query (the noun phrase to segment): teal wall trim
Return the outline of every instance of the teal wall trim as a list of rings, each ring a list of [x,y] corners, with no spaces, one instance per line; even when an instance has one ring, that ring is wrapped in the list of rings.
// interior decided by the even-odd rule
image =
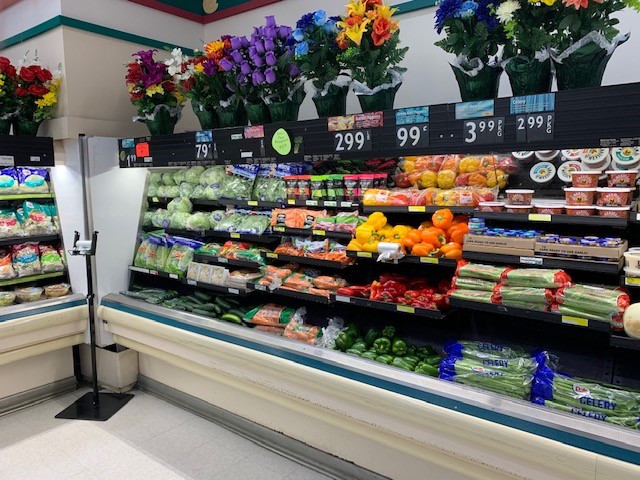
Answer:
[[[412,0],[397,5],[398,10],[397,14],[402,14],[426,8],[435,6],[438,2],[435,0]]]
[[[125,32],[65,16],[56,16],[19,34],[13,36],[0,41],[0,50],[8,48],[40,35],[61,26],[66,26],[108,37],[143,45],[160,50],[171,49],[178,45]],[[179,46],[187,54],[192,55],[193,49],[183,47]]]

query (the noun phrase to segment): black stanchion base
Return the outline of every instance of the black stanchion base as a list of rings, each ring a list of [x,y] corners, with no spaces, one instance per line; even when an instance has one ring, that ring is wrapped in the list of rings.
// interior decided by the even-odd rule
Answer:
[[[55,416],[55,418],[64,419],[90,420],[93,421],[106,421],[116,413],[133,398],[134,394],[103,393],[99,393],[99,405],[94,406],[93,401],[93,393],[89,392],[81,397],[71,405]]]

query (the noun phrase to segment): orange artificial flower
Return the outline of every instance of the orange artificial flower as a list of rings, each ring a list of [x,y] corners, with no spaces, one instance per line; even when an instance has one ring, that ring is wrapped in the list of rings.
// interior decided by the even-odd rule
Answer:
[[[388,40],[392,37],[392,29],[391,31],[392,23],[390,20],[383,18],[377,18],[373,24],[372,38],[375,46],[381,46]]]

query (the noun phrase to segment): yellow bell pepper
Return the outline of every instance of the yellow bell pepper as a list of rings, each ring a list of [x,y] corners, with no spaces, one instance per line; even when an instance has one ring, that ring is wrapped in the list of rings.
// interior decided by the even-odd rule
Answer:
[[[347,250],[356,251],[362,251],[362,244],[357,241],[358,240],[352,239],[347,246]]]
[[[355,240],[361,245],[368,243],[373,237],[374,239],[375,230],[373,226],[365,223],[361,225],[356,228],[355,236]]]
[[[393,227],[390,225],[386,225],[380,229],[376,232],[379,237],[380,242],[381,241],[388,241],[388,239],[393,238]]]
[[[410,231],[414,228],[404,225],[398,225],[393,228],[393,238],[400,240],[401,239]]]
[[[362,246],[362,250],[366,252],[377,253],[378,251],[378,246],[379,242],[376,240],[372,242],[370,242],[364,243]]]
[[[365,224],[371,225],[375,230],[379,230],[383,228],[387,223],[387,219],[382,212],[373,212],[368,218]]]

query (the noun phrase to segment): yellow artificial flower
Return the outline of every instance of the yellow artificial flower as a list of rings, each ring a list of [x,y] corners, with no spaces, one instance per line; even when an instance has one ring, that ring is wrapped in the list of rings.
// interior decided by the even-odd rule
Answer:
[[[56,93],[58,92],[60,87],[61,81],[59,78],[55,78],[51,80],[49,87],[50,92]]]
[[[346,36],[351,40],[358,46],[361,44],[362,38],[366,30],[368,25],[372,21],[369,19],[364,19],[361,24],[356,24],[350,27],[345,30]]]
[[[199,63],[194,66],[194,70],[199,73],[202,73],[204,71],[204,67],[202,63]]]
[[[392,17],[398,9],[397,8],[393,8],[387,5],[376,5],[376,9],[378,17],[378,18],[382,18],[387,20],[391,20]]]
[[[177,90],[174,92],[173,93],[178,103],[179,104],[180,104],[184,103],[185,99],[183,95],[181,94],[179,90]]]
[[[209,56],[223,49],[224,47],[224,42],[220,41],[213,41],[205,45],[205,53]]]
[[[4,86],[5,82],[4,83],[3,77],[2,79],[0,75],[0,86]]]
[[[558,0],[529,0],[529,3],[533,4],[537,4],[541,2],[548,6],[553,6],[556,2]]]
[[[157,93],[161,95],[165,93],[164,90],[161,85],[152,85],[151,87],[147,88],[146,95],[150,97]]]
[[[349,16],[356,15],[354,16],[364,17],[366,10],[366,4],[359,0],[351,1],[347,7],[347,15]]]
[[[57,103],[57,99],[55,93],[49,92],[42,97],[42,99],[36,100],[36,104],[39,108],[43,108],[52,106],[56,104]]]
[[[128,87],[129,94],[130,93],[131,93],[136,89],[136,85],[132,84],[131,83]],[[50,91],[53,91],[53,88],[50,87]]]

